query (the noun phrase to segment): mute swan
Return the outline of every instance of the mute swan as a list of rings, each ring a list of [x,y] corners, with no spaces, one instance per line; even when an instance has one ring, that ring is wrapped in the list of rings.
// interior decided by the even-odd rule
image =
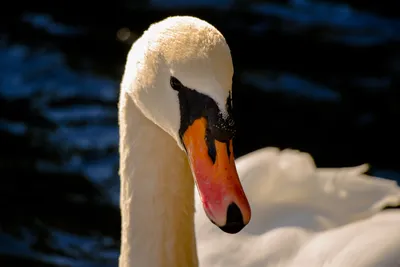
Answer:
[[[231,88],[233,69],[229,48],[220,32],[209,23],[193,17],[179,16],[168,18],[152,25],[133,45],[129,53],[121,85],[119,106],[121,195],[120,202],[122,221],[120,267],[187,267],[200,266],[279,266],[283,267],[302,266],[395,266],[400,263],[400,216],[398,211],[379,212],[383,207],[400,204],[400,191],[394,182],[364,176],[365,167],[334,169],[316,169],[310,155],[291,150],[280,151],[274,148],[267,148],[248,154],[234,162],[232,142],[234,123],[231,116],[232,109]]]

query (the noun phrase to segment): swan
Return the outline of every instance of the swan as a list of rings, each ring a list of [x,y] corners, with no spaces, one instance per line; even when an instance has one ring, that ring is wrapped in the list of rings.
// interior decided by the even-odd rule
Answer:
[[[385,207],[400,205],[400,190],[394,182],[364,175],[366,165],[351,168],[317,169],[310,155],[296,150],[280,150],[276,148],[264,148],[234,160],[232,140],[236,131],[232,114],[232,87],[233,66],[229,48],[223,36],[215,27],[200,19],[188,16],[174,16],[152,24],[134,44],[129,52],[121,83],[118,110],[119,127],[121,236],[120,267],[144,266],[148,267],[247,266],[279,266],[283,267],[306,266],[398,266],[400,262],[400,214],[394,209],[382,211]]]

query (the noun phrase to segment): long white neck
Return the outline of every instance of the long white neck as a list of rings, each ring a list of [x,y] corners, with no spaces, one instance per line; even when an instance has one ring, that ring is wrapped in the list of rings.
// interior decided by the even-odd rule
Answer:
[[[121,252],[119,263],[119,267],[198,267],[198,260],[196,250],[194,223],[194,182],[185,155],[176,144],[175,140],[143,115],[126,92],[121,91],[119,107],[120,144],[120,166],[121,188],[120,202],[122,221]]]

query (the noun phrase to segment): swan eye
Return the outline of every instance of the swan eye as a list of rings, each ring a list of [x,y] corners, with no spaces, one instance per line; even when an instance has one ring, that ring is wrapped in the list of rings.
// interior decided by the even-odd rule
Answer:
[[[177,91],[181,90],[183,87],[182,83],[176,78],[172,76],[171,76],[170,80],[170,84],[173,89]]]
[[[233,111],[232,104],[233,104],[232,99],[231,93],[230,91],[227,99],[226,106],[228,113],[228,114],[232,114],[232,109]]]

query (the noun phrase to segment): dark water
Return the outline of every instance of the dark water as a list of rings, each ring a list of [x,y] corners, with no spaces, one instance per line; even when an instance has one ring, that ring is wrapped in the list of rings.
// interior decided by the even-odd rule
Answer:
[[[118,86],[127,52],[131,44],[149,24],[170,15],[183,14],[195,15],[212,23],[224,33],[231,48],[235,66],[234,91],[234,106],[238,129],[235,147],[237,157],[263,146],[290,147],[310,152],[319,166],[349,166],[366,162],[371,164],[371,173],[400,181],[400,166],[396,152],[400,149],[398,124],[400,120],[400,15],[394,4],[381,4],[377,1],[336,1],[328,2],[300,0],[286,1],[248,1],[234,0],[208,1],[158,0],[97,2],[72,1],[34,1],[29,5],[15,0],[8,8],[0,9],[0,245],[0,266],[102,266],[116,266],[119,246],[120,222],[118,206],[119,181],[117,174],[118,151],[117,108]]]

